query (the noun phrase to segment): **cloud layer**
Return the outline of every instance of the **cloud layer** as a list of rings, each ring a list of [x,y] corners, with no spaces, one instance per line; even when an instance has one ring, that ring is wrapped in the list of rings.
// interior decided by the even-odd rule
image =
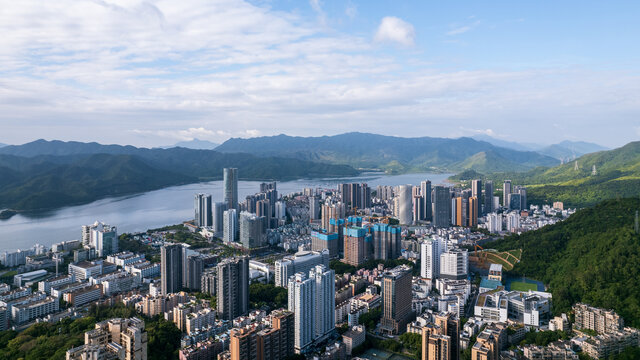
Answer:
[[[0,142],[21,143],[39,137],[164,146],[168,140],[188,140],[195,137],[220,142],[229,137],[279,134],[322,135],[356,130],[407,136],[457,136],[473,134],[465,129],[491,129],[517,140],[532,136],[544,140],[552,123],[559,123],[573,136],[605,133],[608,128],[627,124],[640,108],[640,82],[636,75],[583,69],[552,68],[519,70],[473,69],[429,65],[428,46],[421,45],[413,25],[399,18],[388,15],[362,35],[332,30],[319,1],[307,2],[312,18],[295,11],[282,11],[237,0],[160,0],[156,1],[110,0],[83,1],[73,0],[41,1],[25,0],[4,3],[0,16],[0,114]],[[350,18],[360,16],[351,3],[342,12]],[[609,119],[606,125],[597,119]],[[556,134],[561,140],[567,134]]]

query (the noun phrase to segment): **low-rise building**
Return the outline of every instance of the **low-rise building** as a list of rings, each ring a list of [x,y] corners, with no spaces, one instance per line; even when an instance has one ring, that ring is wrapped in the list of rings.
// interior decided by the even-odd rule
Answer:
[[[70,303],[74,306],[81,306],[85,304],[99,300],[103,294],[103,288],[102,284],[98,284],[94,285],[87,284],[80,288],[71,291],[64,294],[63,298],[66,302]]]
[[[52,286],[54,287],[72,283],[76,280],[73,274],[69,275],[62,275],[52,278],[41,281],[38,284],[38,290],[46,293],[50,294]]]
[[[637,329],[627,327],[620,331],[611,331],[605,334],[590,337],[582,343],[582,351],[595,359],[606,358],[621,353],[626,347],[640,347],[640,331]]]
[[[353,349],[359,346],[365,342],[366,333],[364,325],[360,325],[353,327],[343,335],[343,341],[346,347],[346,355],[351,355]]]
[[[17,304],[12,307],[12,321],[17,324],[21,324],[44,316],[51,313],[59,311],[59,299],[49,296],[43,299],[31,302],[21,304]]]

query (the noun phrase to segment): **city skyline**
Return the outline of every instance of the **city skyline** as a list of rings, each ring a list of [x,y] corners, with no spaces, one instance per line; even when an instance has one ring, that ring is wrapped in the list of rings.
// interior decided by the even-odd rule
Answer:
[[[43,5],[28,1],[7,4],[0,18],[0,30],[7,35],[0,43],[0,61],[3,71],[0,129],[2,143],[19,144],[39,138],[159,146],[197,138],[219,143],[231,137],[269,136],[284,133],[300,136],[329,135],[347,132],[366,123],[370,132],[401,136],[457,137],[487,134],[503,140],[555,143],[565,139],[592,141],[612,148],[640,137],[637,74],[638,51],[632,46],[639,30],[633,18],[640,4],[622,2],[595,4],[574,1],[561,4],[514,4],[509,2],[437,4],[407,1],[391,6],[383,3],[318,1],[302,2],[229,1],[201,2],[193,0],[176,4],[161,2],[116,2],[84,3],[78,7],[63,1]],[[317,123],[324,124],[320,135]]]

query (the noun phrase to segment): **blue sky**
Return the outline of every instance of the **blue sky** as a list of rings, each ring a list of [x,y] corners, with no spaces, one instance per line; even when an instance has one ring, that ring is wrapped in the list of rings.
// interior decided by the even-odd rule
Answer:
[[[640,49],[638,45],[640,3],[628,1],[447,1],[308,1],[170,0],[152,1],[122,0],[41,2],[28,0],[4,4],[0,16],[0,50],[0,143],[21,143],[40,138],[156,146],[197,138],[220,142],[230,137],[248,137],[284,133],[303,136],[329,135],[355,130],[394,135],[458,137],[485,134],[511,141],[554,143],[565,139],[590,141],[613,147],[640,138]]]

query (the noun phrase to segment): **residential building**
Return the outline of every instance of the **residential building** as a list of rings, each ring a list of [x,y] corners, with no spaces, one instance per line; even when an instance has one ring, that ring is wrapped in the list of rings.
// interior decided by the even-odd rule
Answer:
[[[451,279],[465,279],[468,275],[468,251],[465,249],[449,249],[448,251],[441,254],[440,257],[440,277]]]
[[[184,286],[185,287],[193,291],[200,291],[201,287],[202,278],[202,274],[204,267],[204,263],[202,257],[198,254],[196,255],[188,255],[186,263],[186,278],[183,282]]]
[[[421,277],[434,280],[440,276],[440,257],[446,250],[446,241],[442,238],[436,236],[421,243],[420,247],[421,259]]]
[[[219,318],[231,321],[237,317],[244,315],[248,312],[249,302],[249,257],[245,256],[228,258],[217,265],[217,309]]]
[[[230,209],[223,212],[223,240],[229,243],[236,242],[237,238],[238,230],[238,221],[236,213],[236,209]]]
[[[327,249],[331,258],[337,257],[339,254],[339,250],[338,245],[339,241],[339,237],[338,233],[327,233],[316,231],[311,231],[311,238],[312,242],[311,245],[311,251],[321,251]]]
[[[329,266],[330,255],[329,250],[325,249],[321,251],[301,251],[291,256],[286,256],[280,260],[276,260],[274,265],[275,277],[275,286],[283,287],[287,287],[288,283],[290,277],[297,273],[303,273],[307,274],[311,269],[318,265]]]
[[[265,225],[266,219],[264,216],[260,216],[247,212],[241,212],[240,215],[239,226],[240,242],[244,248],[249,249],[259,248],[265,245],[266,241]]]
[[[342,335],[343,342],[345,343],[346,349],[346,355],[351,356],[352,354],[352,350],[357,347],[363,344],[366,337],[366,333],[364,325],[360,325],[354,326],[352,328]]]
[[[161,248],[161,291],[163,295],[167,295],[171,293],[179,292],[183,285],[183,265],[184,249],[182,245],[176,244],[166,245]]]
[[[411,269],[406,266],[402,265],[385,272],[382,278],[382,286],[383,312],[381,321],[382,331],[393,334],[398,334],[404,332],[413,315],[411,307],[412,301],[412,278]]]
[[[344,257],[343,261],[346,263],[358,267],[368,259],[365,244],[366,238],[370,236],[365,228],[353,226],[345,228],[344,239]]]
[[[294,337],[294,347],[296,353],[302,353],[312,344],[315,338],[316,331],[315,322],[316,306],[315,302],[316,298],[316,285],[314,279],[309,277],[304,273],[297,273],[290,278],[288,285],[288,310],[294,312],[294,322],[295,326]]]
[[[573,310],[575,315],[575,319],[573,327],[577,330],[586,329],[593,330],[600,334],[614,333],[624,329],[624,321],[617,313],[612,310],[608,310],[594,307],[582,303],[578,303],[573,306]]]
[[[371,227],[373,242],[373,258],[385,260],[392,259],[396,259],[401,256],[401,228],[399,227],[381,223],[379,224],[375,224]]]
[[[51,313],[57,312],[59,309],[59,299],[50,296],[47,296],[46,298],[34,301],[13,305],[11,308],[11,318],[14,323],[19,324],[25,323],[44,316]],[[5,307],[4,309],[5,313],[7,310]],[[0,327],[2,327],[1,323]]]

